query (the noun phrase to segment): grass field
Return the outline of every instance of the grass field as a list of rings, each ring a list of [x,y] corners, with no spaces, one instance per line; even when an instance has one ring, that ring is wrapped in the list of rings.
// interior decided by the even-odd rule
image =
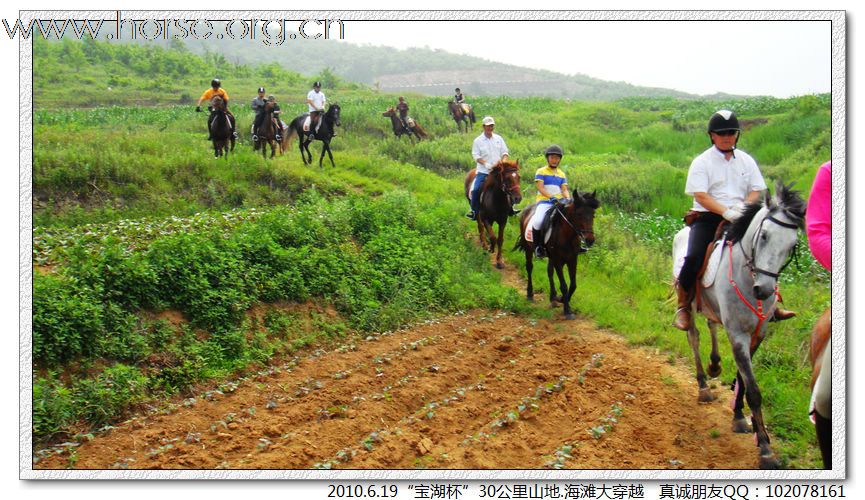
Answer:
[[[256,87],[265,71],[292,84],[278,89],[287,117],[303,112],[304,80],[275,68],[222,67],[242,105],[234,105],[243,139],[228,160],[214,160],[206,136],[203,116],[192,109],[202,85],[189,79],[161,79],[156,87],[139,85],[134,77],[113,87],[120,97],[107,107],[87,88],[110,73],[119,54],[79,55],[105,58],[104,71],[95,69],[77,86],[55,89],[36,68],[50,68],[52,53],[35,52],[36,98],[33,159],[34,251],[33,340],[35,437],[45,443],[115,422],[144,401],[161,400],[305,347],[354,334],[388,330],[442,313],[478,307],[550,316],[525,302],[522,293],[505,285],[470,237],[474,227],[463,217],[462,177],[471,167],[471,141],[481,130],[459,135],[442,98],[408,96],[412,115],[431,133],[431,140],[416,144],[394,138],[387,118],[380,116],[397,98],[347,83],[326,91],[341,106],[343,126],[333,144],[336,168],[304,167],[296,150],[274,160],[263,160],[247,142],[252,115],[243,89]],[[686,336],[668,326],[674,307],[669,303],[670,240],[691,200],[682,192],[689,161],[709,145],[703,127],[712,110],[726,107],[757,123],[744,131],[739,146],[756,158],[768,183],[780,178],[807,193],[818,165],[829,158],[830,117],[828,95],[782,99],[757,98],[726,102],[635,99],[604,103],[498,97],[471,99],[479,116],[495,115],[498,130],[521,165],[524,196],[533,199],[532,172],[543,164],[542,151],[553,142],[564,147],[563,168],[573,189],[596,191],[602,203],[595,225],[598,243],[579,269],[576,310],[633,342],[670,352],[672,362],[690,362]],[[808,401],[807,341],[811,324],[830,303],[828,275],[803,251],[799,263],[786,272],[781,286],[787,307],[799,311],[798,319],[772,326],[770,338],[756,356],[757,376],[763,390],[767,419],[783,459],[790,467],[813,467],[819,460],[805,413]],[[139,71],[205,71],[216,62],[162,51],[148,55],[153,66]],[[335,316],[297,308],[312,302],[334,310]],[[724,381],[734,373],[729,350],[725,347]],[[508,264],[522,267],[522,255],[509,251]],[[505,247],[511,248],[517,230],[509,224]],[[546,289],[546,273],[535,273],[535,286]]]

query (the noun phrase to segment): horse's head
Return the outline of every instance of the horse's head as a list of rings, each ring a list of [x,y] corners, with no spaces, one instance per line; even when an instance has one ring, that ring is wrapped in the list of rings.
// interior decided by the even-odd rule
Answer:
[[[564,211],[566,218],[589,248],[594,244],[595,240],[593,229],[595,211],[599,208],[600,204],[596,197],[596,192],[574,192],[573,201],[565,206]]]
[[[217,95],[211,99],[211,106],[214,110],[223,111],[225,110],[225,104],[224,100],[221,96]]]
[[[396,111],[394,107],[390,107],[387,111],[382,114],[383,117],[395,117],[396,115]]]
[[[325,115],[329,121],[333,124],[337,126],[341,126],[340,119],[340,108],[338,104],[334,103],[334,104],[329,105],[327,111]]]
[[[779,180],[776,184],[776,194],[771,197],[768,191],[761,206],[753,215],[748,214],[756,209],[752,204],[742,218],[752,217],[740,243],[754,282],[754,294],[757,299],[764,300],[770,297],[775,291],[778,276],[786,266],[797,245],[798,239],[798,230],[804,227],[804,222],[806,205],[797,191],[791,189],[793,185],[785,186]],[[735,225],[747,223],[740,219]]]
[[[491,171],[491,177],[495,178],[497,184],[506,194],[511,205],[519,204],[522,200],[522,194],[520,182],[519,167],[518,161],[511,161],[505,160],[498,163]]]

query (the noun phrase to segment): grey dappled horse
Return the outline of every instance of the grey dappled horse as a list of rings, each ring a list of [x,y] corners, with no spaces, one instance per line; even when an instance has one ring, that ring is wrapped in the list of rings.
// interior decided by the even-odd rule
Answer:
[[[781,467],[771,448],[761,409],[762,398],[752,367],[752,356],[765,337],[768,319],[773,315],[777,299],[777,279],[797,244],[797,232],[803,227],[806,205],[797,192],[778,182],[775,197],[766,194],[764,201],[746,206],[743,216],[729,227],[727,244],[715,248],[713,252],[722,252],[714,281],[709,287],[699,282],[702,314],[706,316],[712,339],[712,348],[708,370],[709,376],[716,377],[721,371],[716,332],[718,323],[724,324],[738,371],[734,384],[735,396],[733,404],[734,414],[732,428],[734,432],[743,433],[754,432],[760,455],[760,468],[775,469]],[[688,336],[695,360],[699,390],[698,400],[704,402],[716,399],[707,386],[699,352],[699,333],[693,320]],[[750,427],[743,414],[744,397],[753,415]]]

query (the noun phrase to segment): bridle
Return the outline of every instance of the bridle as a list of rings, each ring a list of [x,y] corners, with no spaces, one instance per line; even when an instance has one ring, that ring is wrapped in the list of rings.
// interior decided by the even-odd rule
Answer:
[[[776,273],[760,268],[756,266],[757,249],[757,242],[763,230],[763,225],[767,220],[788,229],[798,230],[799,226],[794,223],[790,223],[782,221],[774,217],[772,210],[760,223],[760,225],[753,237],[751,243],[752,251],[749,257],[740,239],[739,244],[753,279],[755,279],[757,274],[762,274],[777,280],[780,274],[798,254],[798,240],[791,253],[787,260]],[[784,209],[784,213],[793,220],[795,218]]]
[[[771,277],[776,280],[774,291],[776,298],[780,301],[780,294],[778,290],[777,280],[780,274],[797,254],[798,239],[789,258],[776,273],[758,268],[755,263],[757,248],[757,242],[762,232],[764,223],[768,220],[785,228],[797,230],[800,226],[779,220],[773,216],[773,210],[760,221],[760,225],[751,241],[752,251],[749,257],[740,239],[739,245],[750,273],[752,280],[756,282],[756,274],[762,274]],[[762,324],[770,316],[763,311],[763,301],[758,299],[756,307],[751,304],[740,290],[733,277],[733,244],[728,242],[729,254],[729,282],[739,298],[757,318],[757,324],[751,336],[750,349],[754,351],[759,340],[759,334]],[[787,216],[795,220],[794,216],[782,209]]]
[[[508,201],[509,205],[513,205],[513,198],[516,193],[521,193],[520,185],[517,181],[509,187],[506,181],[506,176],[517,177],[520,169],[516,166],[505,167],[503,164],[497,173],[501,191],[504,193]]]
[[[592,229],[585,230],[576,228],[574,224],[568,219],[564,212],[560,209],[560,205],[558,203],[554,203],[553,206],[554,210],[559,214],[564,221],[581,239],[585,239],[586,235],[590,235],[594,240],[594,234]]]

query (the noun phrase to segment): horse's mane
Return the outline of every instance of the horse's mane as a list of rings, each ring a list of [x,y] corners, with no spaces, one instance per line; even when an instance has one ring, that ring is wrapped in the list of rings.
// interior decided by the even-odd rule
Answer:
[[[490,173],[491,174],[498,171],[503,170],[513,169],[519,171],[519,161],[501,160],[495,165],[491,168]],[[482,190],[484,190],[489,186],[493,185],[497,177],[493,175],[488,175],[481,187]]]
[[[804,224],[804,220],[807,206],[806,202],[802,199],[799,191],[792,189],[793,184],[787,185],[786,186],[779,182],[776,187],[776,190],[779,206],[782,209],[795,220],[796,224],[802,227]]]
[[[803,227],[807,204],[801,197],[799,191],[792,189],[793,184],[785,185],[779,181],[776,184],[776,194],[774,198],[767,198],[769,203],[768,208],[771,210],[779,209],[784,211],[798,226]],[[727,233],[729,240],[733,242],[739,241],[743,238],[755,216],[764,206],[764,200],[759,200],[757,202],[746,204],[741,217],[731,224],[730,228]]]
[[[579,198],[588,206],[593,209],[599,209],[600,203],[595,196],[594,192],[591,193],[587,192],[578,192]]]
[[[763,200],[759,200],[755,202],[746,204],[742,212],[742,215],[734,222],[730,226],[727,232],[728,241],[735,242],[740,241],[744,236],[748,229],[756,214],[763,208],[764,204]]]

